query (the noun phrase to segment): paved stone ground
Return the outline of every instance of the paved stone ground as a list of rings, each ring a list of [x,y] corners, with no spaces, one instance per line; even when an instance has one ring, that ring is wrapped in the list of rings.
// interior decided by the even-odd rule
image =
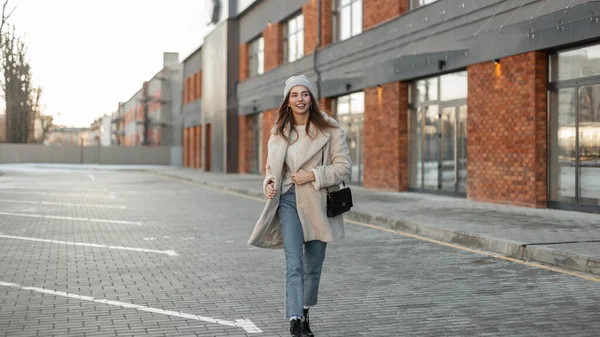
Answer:
[[[251,248],[246,242],[264,203],[209,188],[161,177],[151,173],[98,171],[30,171],[8,171],[0,179],[0,283],[0,336],[262,336],[287,336],[288,323],[283,319],[283,283],[284,261],[282,251]],[[347,224],[347,238],[328,247],[319,304],[310,314],[318,336],[596,336],[600,330],[600,283],[417,240],[373,229]],[[249,335],[241,328],[176,316],[173,312],[204,316],[231,322],[237,319],[248,319],[264,332]],[[118,250],[107,246],[136,247],[153,251]],[[100,244],[95,247],[63,244],[59,241]],[[37,238],[56,242],[27,241],[22,238]],[[68,293],[42,293],[39,288]],[[177,257],[160,253],[175,250]],[[153,308],[150,312],[139,309],[145,307]]]
[[[383,192],[352,186],[352,191],[355,203],[353,210],[361,213],[425,225],[436,228],[480,235],[525,244],[534,244],[553,243],[542,246],[600,259],[600,215],[596,214],[548,209],[534,209],[523,207],[477,202],[465,199],[420,193],[402,192]],[[161,174],[221,186],[225,188],[249,191],[258,196],[262,196],[262,177],[258,175],[244,175],[208,173],[193,169],[164,168],[156,171]],[[592,243],[563,244],[563,242],[589,241],[590,240],[599,241]]]

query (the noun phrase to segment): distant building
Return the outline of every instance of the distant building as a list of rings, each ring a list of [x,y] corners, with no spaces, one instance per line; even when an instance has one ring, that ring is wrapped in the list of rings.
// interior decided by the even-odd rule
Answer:
[[[90,139],[89,146],[111,146],[112,130],[112,116],[107,114],[94,120],[90,126],[89,141]]]
[[[57,126],[52,129],[48,134],[45,144],[50,145],[65,145],[86,146],[90,145],[90,128],[83,128],[65,127]]]
[[[100,145],[103,146],[107,147],[112,145],[112,118],[110,115],[106,115],[102,117],[101,121],[101,129],[100,127],[101,134],[100,141]]]
[[[124,146],[137,146],[142,145],[153,146],[164,145],[169,146],[180,142],[180,136],[175,135],[172,123],[173,116],[179,113],[181,107],[182,65],[179,61],[179,54],[166,52],[163,55],[163,68],[150,79],[144,82],[141,87],[128,101],[119,104],[118,110],[112,115],[113,127],[113,144]],[[180,124],[176,129],[179,135],[181,131]]]

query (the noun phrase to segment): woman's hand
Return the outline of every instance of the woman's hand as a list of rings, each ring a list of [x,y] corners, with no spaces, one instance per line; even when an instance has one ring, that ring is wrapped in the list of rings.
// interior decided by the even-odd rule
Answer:
[[[274,186],[274,181],[271,181],[267,184],[266,188],[266,192],[267,196],[269,199],[273,199],[276,194],[275,185]]]
[[[291,175],[291,178],[293,182],[297,185],[302,185],[311,182],[315,180],[315,177],[313,171],[309,172],[302,170],[301,170],[296,173]]]

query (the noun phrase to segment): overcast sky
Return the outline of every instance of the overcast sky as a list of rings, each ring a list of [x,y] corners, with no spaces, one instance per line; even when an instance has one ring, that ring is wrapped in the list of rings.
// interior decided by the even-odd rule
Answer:
[[[119,101],[127,101],[141,86],[143,81],[149,79],[162,68],[162,51],[180,52],[180,60],[199,46],[205,33],[204,0],[9,0],[9,8],[16,8],[10,19],[27,45],[35,85],[43,88],[42,102],[45,106],[45,113],[55,116],[55,124],[75,126],[88,126],[96,118],[115,111]],[[6,108],[2,101],[2,112]]]

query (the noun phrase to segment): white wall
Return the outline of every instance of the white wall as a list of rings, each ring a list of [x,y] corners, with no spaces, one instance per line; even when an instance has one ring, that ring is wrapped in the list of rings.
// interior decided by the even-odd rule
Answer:
[[[103,129],[103,131],[101,135],[101,146],[111,146],[112,119],[110,115],[108,115],[103,117],[101,124]]]

